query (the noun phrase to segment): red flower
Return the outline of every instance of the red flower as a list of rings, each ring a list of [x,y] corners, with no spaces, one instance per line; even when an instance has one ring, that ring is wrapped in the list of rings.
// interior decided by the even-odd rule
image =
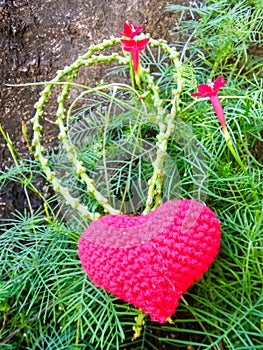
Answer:
[[[132,22],[128,22],[128,21],[124,23],[124,28],[123,32],[119,32],[118,34],[129,38],[132,39],[146,26],[146,24],[144,24],[141,26],[135,26]]]
[[[213,82],[208,83],[210,84],[200,84],[198,87],[198,92],[196,93],[191,94],[191,96],[196,97],[194,96],[205,97],[209,97],[215,112],[224,130],[226,126],[224,114],[222,106],[217,94],[218,94],[219,89],[224,86],[227,82],[227,80],[223,80],[222,76],[220,76]]]
[[[144,38],[146,39],[138,40],[128,40],[122,39],[121,42],[122,42],[124,51],[131,52],[132,56],[133,66],[134,64],[134,70],[135,74],[138,74],[139,64],[139,51],[144,50],[146,45],[150,39],[151,38]]]
[[[198,92],[196,93],[191,94],[191,96],[194,96],[209,97],[217,94],[220,88],[224,86],[227,82],[227,80],[223,80],[221,75],[213,82],[208,83],[210,84],[200,84],[198,87]]]

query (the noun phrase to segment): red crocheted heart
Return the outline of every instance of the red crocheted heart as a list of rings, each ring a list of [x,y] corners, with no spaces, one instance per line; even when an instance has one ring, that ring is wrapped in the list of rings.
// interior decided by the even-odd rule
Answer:
[[[84,232],[78,243],[80,261],[86,273],[95,284],[127,302],[131,303],[150,315],[152,320],[164,323],[175,311],[181,296],[192,284],[202,276],[217,255],[220,244],[220,224],[214,213],[204,205],[193,200],[177,200],[166,202],[153,212],[147,215],[142,215],[135,217],[124,215],[108,215],[93,222]]]

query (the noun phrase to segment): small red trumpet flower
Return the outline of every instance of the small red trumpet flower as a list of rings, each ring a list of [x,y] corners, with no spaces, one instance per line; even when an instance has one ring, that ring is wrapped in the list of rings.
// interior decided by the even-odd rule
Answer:
[[[222,76],[219,76],[214,82],[210,82],[207,84],[202,84],[198,85],[198,92],[196,93],[191,94],[191,96],[196,97],[194,96],[205,97],[209,97],[215,112],[224,130],[226,129],[226,125],[223,108],[220,101],[218,97],[218,92],[220,88],[224,86],[227,82],[227,80],[223,80]]]
[[[146,39],[138,40],[129,40],[121,39],[121,41],[123,45],[123,50],[129,52],[131,52],[132,56],[132,59],[134,67],[134,71],[136,75],[138,74],[139,66],[139,51],[144,50],[146,45],[150,39],[151,38],[144,38]]]

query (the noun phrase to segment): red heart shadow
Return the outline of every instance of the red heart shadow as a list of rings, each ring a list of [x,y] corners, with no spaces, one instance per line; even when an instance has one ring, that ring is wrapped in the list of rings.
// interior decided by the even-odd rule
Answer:
[[[126,215],[108,215],[91,223],[80,238],[78,246],[80,260],[83,268],[89,277],[95,284],[127,302],[131,303],[150,315],[152,320],[164,323],[175,311],[181,296],[195,281],[201,278],[215,258],[218,252],[220,244],[220,224],[214,213],[206,206],[193,200],[177,200],[166,202],[150,214],[134,217]]]

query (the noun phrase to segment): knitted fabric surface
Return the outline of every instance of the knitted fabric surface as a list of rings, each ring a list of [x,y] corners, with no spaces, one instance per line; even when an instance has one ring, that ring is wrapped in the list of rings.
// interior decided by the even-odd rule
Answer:
[[[79,241],[78,247],[80,260],[83,268],[93,283],[127,302],[131,303],[150,315],[152,320],[164,323],[175,311],[181,296],[195,281],[199,280],[217,255],[220,244],[220,224],[214,213],[206,206],[193,200],[183,199],[166,202],[150,214],[134,217],[126,215],[107,215],[91,223],[84,232]]]

